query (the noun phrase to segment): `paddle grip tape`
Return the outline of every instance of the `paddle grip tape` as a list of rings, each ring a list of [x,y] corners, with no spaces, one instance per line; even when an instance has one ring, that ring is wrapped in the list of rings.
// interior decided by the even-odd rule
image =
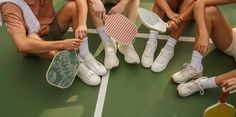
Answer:
[[[220,103],[225,103],[227,100],[227,96],[228,98],[229,93],[224,93],[223,90],[220,96]]]

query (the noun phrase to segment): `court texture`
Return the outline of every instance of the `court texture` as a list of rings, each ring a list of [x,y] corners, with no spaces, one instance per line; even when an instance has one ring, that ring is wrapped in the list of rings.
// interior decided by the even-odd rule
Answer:
[[[183,98],[179,96],[176,89],[177,85],[171,79],[172,74],[182,69],[185,62],[190,60],[193,44],[195,24],[192,22],[183,35],[180,41],[175,48],[175,53],[174,57],[170,62],[166,70],[160,73],[154,73],[149,69],[145,69],[141,64],[137,65],[130,65],[125,62],[123,56],[118,52],[120,63],[119,67],[111,70],[107,75],[103,77],[101,86],[97,87],[91,87],[86,85],[77,77],[72,86],[66,89],[61,89],[51,86],[46,80],[45,75],[50,62],[34,57],[26,57],[17,53],[14,43],[7,32],[6,28],[0,28],[0,113],[0,117],[102,117],[188,117],[202,117],[205,108],[216,103],[220,94],[220,88],[205,90],[205,95],[201,95],[197,93],[187,98]],[[204,71],[204,75],[209,76],[218,75],[236,68],[234,59],[224,54],[218,50],[211,43],[209,53],[203,58]],[[90,50],[96,57],[96,59],[103,63],[104,57],[104,52],[98,35],[95,31],[90,19],[88,20],[89,34],[89,44]],[[136,50],[141,58],[145,47],[149,30],[143,26],[138,19],[137,24],[139,28],[139,33],[134,44]],[[236,4],[232,4],[219,7],[232,26],[236,26]],[[155,54],[156,57],[165,43],[169,33],[160,35],[158,48]],[[141,7],[151,9],[153,0],[141,0]],[[53,0],[57,11],[67,2],[65,0]],[[231,95],[227,101],[236,107],[236,95]],[[69,30],[65,37],[72,37],[73,33]]]

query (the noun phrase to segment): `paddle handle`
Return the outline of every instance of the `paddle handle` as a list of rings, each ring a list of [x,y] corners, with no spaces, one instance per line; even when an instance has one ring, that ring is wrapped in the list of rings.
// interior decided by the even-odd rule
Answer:
[[[220,97],[220,103],[226,103],[228,95],[230,94],[228,93],[224,93],[222,90]]]

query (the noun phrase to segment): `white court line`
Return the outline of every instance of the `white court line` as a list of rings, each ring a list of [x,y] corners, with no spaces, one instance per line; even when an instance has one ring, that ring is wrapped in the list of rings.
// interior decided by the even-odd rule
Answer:
[[[179,41],[188,42],[194,42],[195,38],[196,37],[191,37],[181,36],[179,39]],[[135,36],[139,38],[144,38],[148,39],[149,38],[149,34],[145,33],[139,33]],[[167,40],[169,37],[169,35],[158,35],[158,39],[165,40]],[[97,34],[97,31],[94,29],[88,29],[88,33],[95,34]],[[68,31],[72,32],[73,31],[72,28],[71,29],[70,27]],[[211,39],[210,41],[211,45],[213,43]]]
[[[110,71],[109,69],[106,75],[102,77],[102,81],[100,87],[98,96],[95,110],[94,115],[94,117],[102,117],[103,108],[106,94],[108,82],[109,80]]]

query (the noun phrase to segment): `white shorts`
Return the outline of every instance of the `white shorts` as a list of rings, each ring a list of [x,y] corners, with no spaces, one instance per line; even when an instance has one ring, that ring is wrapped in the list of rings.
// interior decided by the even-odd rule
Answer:
[[[236,62],[236,27],[232,29],[233,33],[233,40],[229,48],[224,51],[224,53],[225,53],[233,57],[234,57],[234,58]]]
[[[104,4],[117,4],[118,3],[117,0],[102,0]]]

